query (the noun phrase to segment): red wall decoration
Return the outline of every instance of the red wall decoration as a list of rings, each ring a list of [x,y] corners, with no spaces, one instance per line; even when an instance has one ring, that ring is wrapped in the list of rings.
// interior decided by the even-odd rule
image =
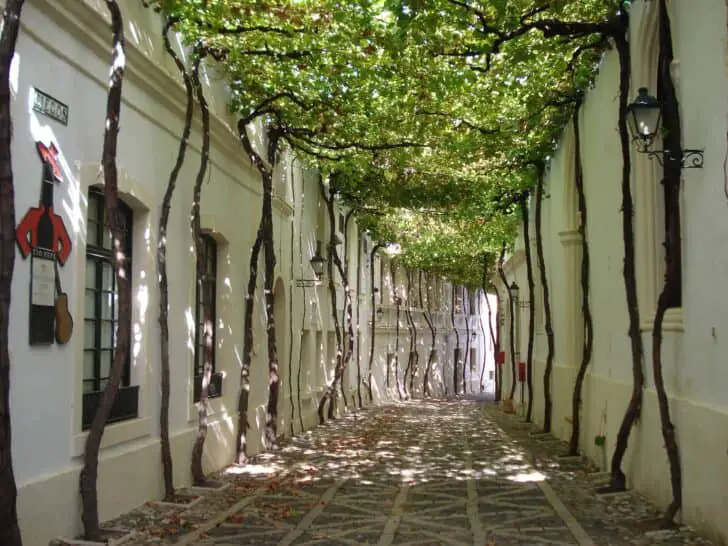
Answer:
[[[16,241],[23,259],[31,257],[29,342],[32,345],[49,345],[55,341],[60,344],[66,344],[70,339],[73,328],[73,321],[68,309],[68,297],[62,290],[58,270],[58,264],[64,266],[72,250],[72,244],[62,217],[54,212],[53,199],[54,185],[63,181],[58,161],[58,150],[53,142],[48,147],[42,142],[36,142],[36,149],[42,162],[41,194],[39,205],[28,210],[16,228]]]

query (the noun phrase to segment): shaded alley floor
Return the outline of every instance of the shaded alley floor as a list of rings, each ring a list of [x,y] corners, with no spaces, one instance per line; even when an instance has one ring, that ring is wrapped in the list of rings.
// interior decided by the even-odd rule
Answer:
[[[186,492],[197,495],[193,505],[151,503],[106,525],[110,528],[136,532],[126,544],[273,545],[387,545],[636,544],[710,544],[685,528],[671,532],[646,533],[638,523],[660,515],[653,507],[632,493],[597,498],[593,491],[606,477],[580,460],[560,459],[566,445],[551,438],[529,436],[530,427],[514,416],[506,416],[492,403],[460,400],[456,401],[415,401],[354,413],[288,441],[277,453],[260,455],[251,466],[227,469],[217,476],[225,485],[217,490],[189,488]]]

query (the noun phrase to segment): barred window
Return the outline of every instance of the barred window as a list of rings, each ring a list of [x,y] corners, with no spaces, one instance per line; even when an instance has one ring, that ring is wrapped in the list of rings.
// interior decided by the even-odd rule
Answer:
[[[196,285],[196,313],[194,377],[202,376],[204,371],[204,328],[203,289],[210,303],[210,319],[212,327],[212,356],[211,360],[212,372],[215,373],[215,351],[216,341],[215,337],[216,307],[217,249],[217,243],[209,234],[202,234],[205,269],[205,274]],[[209,394],[213,396],[214,392]]]
[[[101,190],[92,187],[89,192],[88,201],[83,330],[82,421],[82,431],[89,428],[101,401],[102,395],[109,381],[116,342],[116,331],[119,325],[119,309],[118,288],[113,263],[113,249],[106,213],[104,196]],[[127,356],[123,366],[119,390],[107,420],[109,424],[138,417],[139,385],[130,385],[130,375],[131,350],[127,347]],[[119,199],[118,206],[121,217],[123,236],[120,249],[125,255],[125,266],[130,272],[132,263],[132,239],[133,217],[131,209]]]
[[[107,220],[103,192],[94,188],[89,191],[88,208],[85,286],[83,392],[88,393],[103,390],[108,382],[113,359],[119,308],[117,283],[112,260],[112,242]],[[122,249],[125,255],[127,269],[131,267],[132,251],[131,227],[133,218],[131,209],[120,200],[118,204],[122,219],[124,234]],[[122,375],[122,386],[128,386],[130,381],[130,351],[127,351],[127,356]]]

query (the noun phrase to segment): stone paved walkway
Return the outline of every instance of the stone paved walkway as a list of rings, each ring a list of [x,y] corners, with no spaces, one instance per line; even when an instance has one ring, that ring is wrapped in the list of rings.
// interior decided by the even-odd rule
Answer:
[[[284,546],[321,545],[460,545],[599,544],[710,544],[686,528],[670,533],[645,534],[635,523],[659,515],[650,505],[633,493],[603,498],[594,495],[594,487],[603,476],[581,461],[559,460],[558,455],[566,450],[563,443],[531,437],[528,428],[515,417],[502,414],[493,404],[464,401],[417,401],[354,413],[288,441],[277,453],[258,456],[256,464],[243,468],[231,468],[217,476],[226,484],[219,490],[190,489],[185,492],[200,495],[194,505],[180,506],[151,503],[108,524],[107,528],[134,529],[136,535],[125,544],[171,544]]]

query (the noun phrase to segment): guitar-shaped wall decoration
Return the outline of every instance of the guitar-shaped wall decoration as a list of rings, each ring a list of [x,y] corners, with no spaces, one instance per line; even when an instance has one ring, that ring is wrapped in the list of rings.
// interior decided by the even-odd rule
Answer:
[[[24,259],[31,255],[31,285],[29,339],[31,345],[45,345],[52,344],[54,340],[60,344],[65,344],[70,339],[74,323],[68,310],[68,297],[61,289],[58,264],[63,266],[71,253],[71,242],[61,216],[54,213],[53,206],[53,195],[55,183],[63,182],[57,156],[58,152],[54,144],[47,146],[41,142],[36,142],[36,148],[43,164],[41,197],[39,207],[31,207],[16,228],[16,241]]]
[[[70,340],[73,329],[73,320],[68,308],[68,296],[62,289],[58,269],[56,263],[55,272],[55,284],[57,294],[55,304],[55,336],[57,344],[65,345]]]

